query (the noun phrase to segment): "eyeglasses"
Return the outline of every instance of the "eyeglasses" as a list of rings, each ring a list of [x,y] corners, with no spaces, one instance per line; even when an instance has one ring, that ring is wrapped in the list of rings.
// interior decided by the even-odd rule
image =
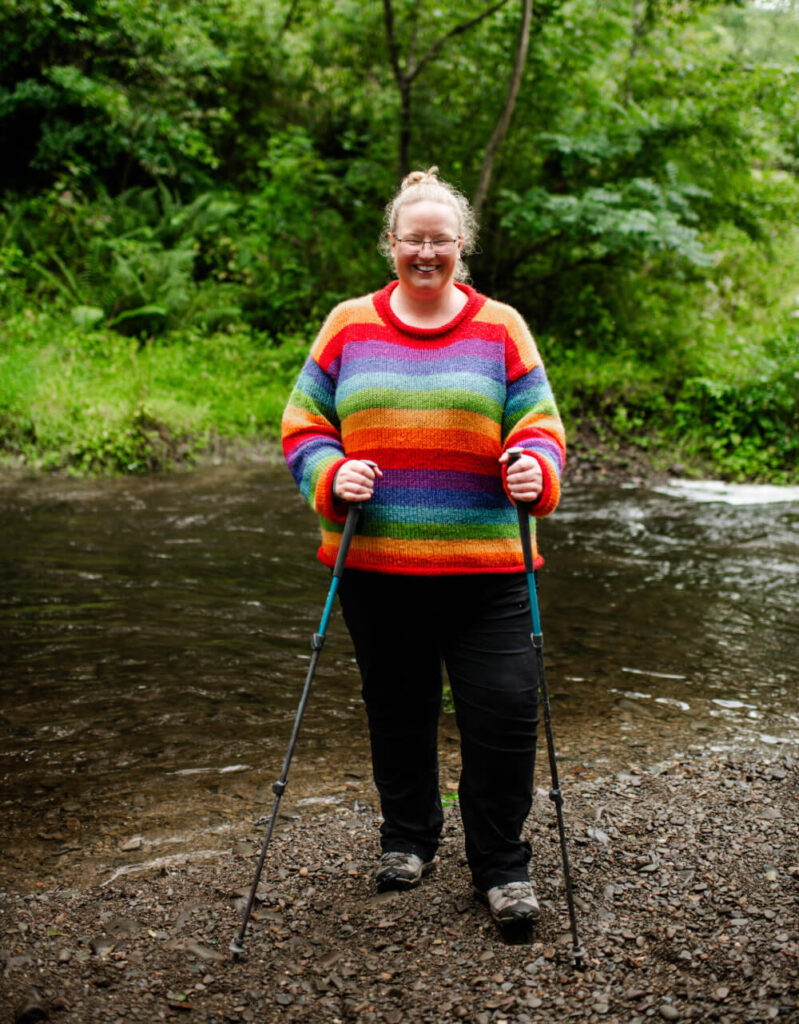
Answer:
[[[394,236],[396,241],[409,253],[419,253],[428,245],[432,248],[433,252],[440,255],[451,253],[460,239],[454,238],[439,237],[432,239],[422,239],[412,236],[402,238]]]

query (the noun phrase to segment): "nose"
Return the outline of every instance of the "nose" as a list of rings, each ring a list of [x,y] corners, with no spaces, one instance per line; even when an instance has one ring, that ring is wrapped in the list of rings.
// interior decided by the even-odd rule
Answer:
[[[435,252],[433,240],[424,240],[420,245],[420,252],[424,252],[425,247],[429,246],[432,252]]]

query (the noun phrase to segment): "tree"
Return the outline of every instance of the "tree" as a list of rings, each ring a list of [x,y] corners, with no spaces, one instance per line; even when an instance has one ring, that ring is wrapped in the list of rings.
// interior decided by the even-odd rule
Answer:
[[[403,178],[410,169],[410,146],[412,127],[412,88],[417,78],[436,58],[451,40],[466,33],[505,5],[509,0],[498,0],[471,17],[438,36],[419,58],[416,54],[418,39],[420,12],[420,0],[414,0],[411,16],[410,41],[405,56],[402,56],[396,25],[395,13],[392,0],[383,0],[385,32],[390,63],[400,96],[400,108],[397,161],[399,177]]]

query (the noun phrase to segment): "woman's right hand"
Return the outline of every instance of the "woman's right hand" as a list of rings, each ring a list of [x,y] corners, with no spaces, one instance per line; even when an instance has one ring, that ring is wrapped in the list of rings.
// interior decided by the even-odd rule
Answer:
[[[373,495],[375,480],[383,475],[378,466],[373,462],[366,460],[357,460],[353,459],[344,463],[337,472],[334,481],[334,496],[340,500],[348,502],[362,502],[370,500]]]

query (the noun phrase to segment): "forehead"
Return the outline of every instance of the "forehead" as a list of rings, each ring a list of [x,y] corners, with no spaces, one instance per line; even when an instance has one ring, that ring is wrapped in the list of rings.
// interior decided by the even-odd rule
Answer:
[[[398,212],[396,230],[398,234],[424,231],[457,234],[460,228],[456,211],[449,203],[427,200],[424,200],[402,206]]]

